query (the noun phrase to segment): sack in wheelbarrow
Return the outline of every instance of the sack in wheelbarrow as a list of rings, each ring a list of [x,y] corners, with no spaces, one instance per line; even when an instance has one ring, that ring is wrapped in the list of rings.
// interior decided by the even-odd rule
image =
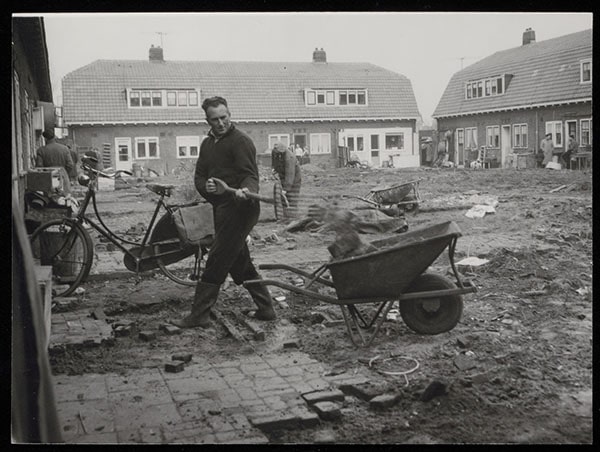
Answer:
[[[404,233],[400,235],[370,242],[377,250],[366,254],[333,261],[327,264],[337,295],[339,299],[354,299],[382,297],[394,297],[403,293],[419,275],[427,269],[447,247],[454,238],[462,236],[457,224],[453,222],[446,222],[440,224]]]
[[[195,246],[199,245],[202,239],[214,234],[214,228],[213,209],[211,204],[206,203],[202,203],[197,205],[181,207],[176,210],[173,214],[174,223],[177,229],[178,235],[183,246]]]

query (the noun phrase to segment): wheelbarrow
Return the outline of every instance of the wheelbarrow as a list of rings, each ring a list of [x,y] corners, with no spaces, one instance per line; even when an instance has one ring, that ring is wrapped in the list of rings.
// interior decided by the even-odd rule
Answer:
[[[421,201],[418,189],[419,182],[423,179],[417,179],[415,180],[390,186],[380,186],[373,188],[365,197],[355,196],[348,196],[348,197],[361,200],[375,206],[375,208],[384,212],[395,210],[402,213],[412,211],[416,212]]]
[[[365,254],[327,262],[311,273],[283,264],[263,264],[258,267],[265,270],[286,270],[304,277],[307,281],[301,288],[275,279],[262,279],[248,280],[243,283],[245,287],[255,284],[279,287],[307,297],[340,306],[342,314],[350,339],[355,346],[369,346],[379,331],[391,308],[398,302],[401,316],[406,325],[419,334],[435,335],[452,330],[461,318],[463,307],[462,294],[477,292],[476,286],[467,281],[462,282],[454,262],[454,255],[457,239],[462,235],[458,226],[455,222],[446,222],[399,235],[370,242],[378,250]],[[456,282],[434,273],[424,273],[446,248]],[[337,297],[322,294],[310,288],[316,283],[335,289]],[[358,306],[372,303],[374,307],[368,315],[360,310]],[[330,278],[323,277],[328,271]]]

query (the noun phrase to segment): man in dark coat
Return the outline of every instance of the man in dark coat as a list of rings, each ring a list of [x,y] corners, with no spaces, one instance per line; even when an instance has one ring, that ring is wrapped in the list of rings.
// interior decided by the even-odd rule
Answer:
[[[57,142],[53,130],[45,130],[42,134],[46,141],[46,145],[39,148],[36,154],[36,167],[63,167],[66,171],[68,175],[71,175],[75,166],[68,148],[64,145]]]
[[[210,311],[216,302],[220,288],[229,273],[235,283],[239,285],[248,280],[261,278],[252,263],[246,240],[247,236],[258,221],[260,210],[259,201],[248,198],[247,193],[259,193],[259,180],[255,146],[250,138],[231,123],[227,101],[221,97],[213,97],[204,100],[202,107],[206,114],[206,119],[211,128],[207,138],[202,142],[195,172],[195,185],[200,194],[213,206],[215,231],[214,242],[210,248],[205,269],[197,285],[191,313],[181,320],[171,320],[171,323],[183,328],[198,327],[208,327],[210,323]],[[248,290],[258,309],[252,313],[253,317],[260,320],[274,320],[276,316],[273,308],[271,296],[266,286],[257,284],[249,286]],[[217,195],[217,187],[212,177],[223,180],[229,187],[236,189],[235,193],[226,192]]]
[[[284,212],[289,216],[294,216],[298,214],[298,207],[301,184],[301,174],[300,165],[296,157],[291,150],[287,149],[283,143],[276,142],[272,151],[272,170],[278,177],[281,183],[283,192],[287,199],[290,207]]]

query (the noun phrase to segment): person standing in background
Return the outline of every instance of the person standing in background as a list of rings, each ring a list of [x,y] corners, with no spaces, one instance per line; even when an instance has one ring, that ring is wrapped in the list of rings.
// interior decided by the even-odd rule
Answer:
[[[552,162],[552,159],[554,150],[554,146],[552,140],[552,133],[547,133],[541,141],[540,146],[544,156],[542,163],[542,167],[546,167],[547,163]]]
[[[36,167],[63,167],[70,179],[74,168],[74,164],[69,150],[66,146],[57,142],[53,130],[45,130],[42,134],[46,142],[45,146],[40,147],[36,152]]]
[[[295,216],[298,212],[298,206],[301,184],[301,175],[300,164],[293,153],[285,147],[284,143],[276,142],[272,154],[272,172],[277,175],[282,185],[282,190],[288,201],[289,205],[288,216]]]

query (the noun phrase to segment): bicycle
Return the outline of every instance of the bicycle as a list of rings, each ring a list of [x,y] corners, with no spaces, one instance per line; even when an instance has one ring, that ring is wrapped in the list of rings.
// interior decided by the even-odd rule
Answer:
[[[81,164],[84,174],[79,177],[79,184],[87,187],[84,197],[74,217],[67,217],[48,221],[40,225],[31,235],[30,239],[34,258],[39,260],[40,264],[52,266],[54,296],[68,296],[87,279],[92,266],[94,254],[94,245],[88,229],[93,229],[112,243],[124,253],[124,263],[127,269],[136,273],[139,282],[139,273],[158,268],[170,279],[179,284],[190,286],[196,286],[201,270],[202,260],[213,239],[211,234],[197,244],[184,243],[181,239],[174,221],[174,213],[181,208],[200,205],[198,201],[185,204],[166,204],[165,197],[171,196],[174,185],[162,184],[146,184],[147,189],[160,196],[141,243],[132,241],[118,235],[109,229],[102,219],[96,203],[97,182],[99,177],[115,178],[121,173],[132,175],[127,171],[117,171],[111,174],[95,169],[96,158],[84,157]],[[98,224],[85,213],[91,202]],[[161,208],[167,211],[157,220]]]

